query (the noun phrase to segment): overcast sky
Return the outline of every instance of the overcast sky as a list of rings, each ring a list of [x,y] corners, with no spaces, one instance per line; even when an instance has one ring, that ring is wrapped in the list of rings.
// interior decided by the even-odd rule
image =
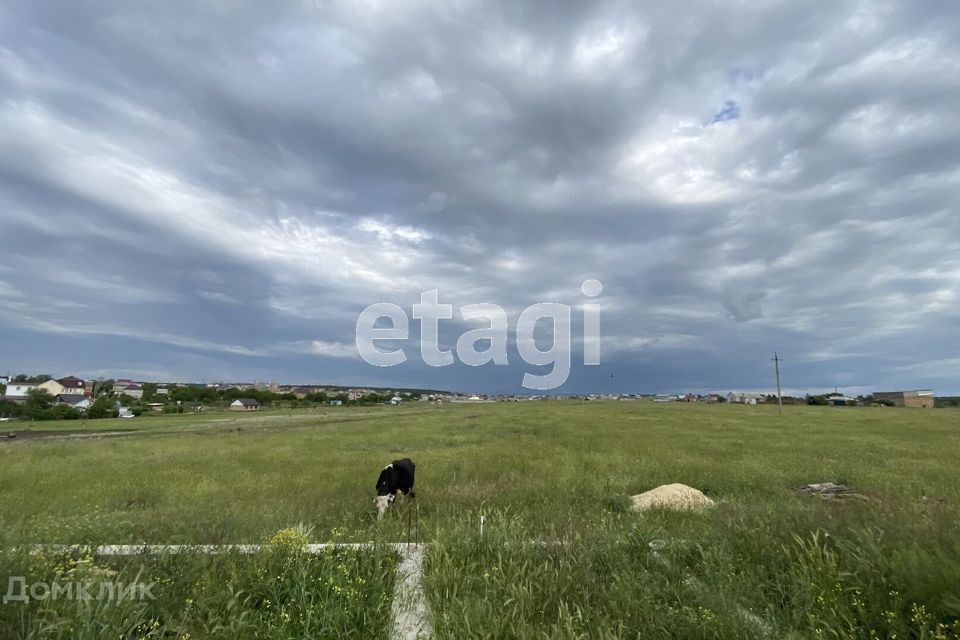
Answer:
[[[934,387],[939,395],[960,395],[960,16],[954,2],[756,2],[738,11],[726,3],[546,2],[199,2],[44,2],[7,0],[0,13],[0,371],[187,381],[242,380],[416,386],[517,393],[526,364],[517,355],[512,330],[521,309],[540,301],[573,307],[574,369],[562,392],[719,391],[773,388],[773,351],[783,356],[784,385],[791,390],[839,389],[854,394],[870,390]],[[452,305],[499,303],[511,319],[510,366],[428,368],[418,356],[417,323],[412,321],[405,364],[381,369],[362,362],[353,343],[357,315],[372,302],[394,302],[409,310],[431,288]],[[602,365],[582,366],[580,304],[601,304]],[[457,315],[441,324],[441,343],[450,347],[468,327]],[[589,301],[579,288],[587,277],[603,282],[603,294]]]

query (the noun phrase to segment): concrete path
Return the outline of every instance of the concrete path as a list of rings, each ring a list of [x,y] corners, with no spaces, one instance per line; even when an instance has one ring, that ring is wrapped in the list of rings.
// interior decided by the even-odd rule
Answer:
[[[423,567],[423,559],[426,546],[419,544],[398,545],[401,561],[395,583],[392,611],[393,625],[391,640],[425,640],[433,636],[429,620],[429,613],[422,585]]]

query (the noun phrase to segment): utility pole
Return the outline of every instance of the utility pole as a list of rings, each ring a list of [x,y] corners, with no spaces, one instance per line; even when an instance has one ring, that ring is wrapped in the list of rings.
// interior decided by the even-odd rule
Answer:
[[[777,385],[778,407],[778,413],[782,414],[782,399],[780,379],[780,370],[779,365],[782,361],[775,351],[775,356],[773,360],[775,364],[776,378]]]

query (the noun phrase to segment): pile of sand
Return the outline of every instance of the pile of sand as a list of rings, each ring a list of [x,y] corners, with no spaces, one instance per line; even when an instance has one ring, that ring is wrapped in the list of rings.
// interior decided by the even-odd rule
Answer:
[[[701,511],[715,505],[715,502],[696,489],[683,484],[675,483],[660,486],[649,491],[631,497],[632,511],[643,512],[653,508],[665,508],[677,510],[688,510]]]

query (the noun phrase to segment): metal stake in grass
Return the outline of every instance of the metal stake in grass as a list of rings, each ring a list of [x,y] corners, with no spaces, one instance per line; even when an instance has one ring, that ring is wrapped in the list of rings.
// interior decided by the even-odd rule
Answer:
[[[410,500],[407,500],[407,533],[406,540],[409,547],[411,540],[411,515],[412,505]]]

